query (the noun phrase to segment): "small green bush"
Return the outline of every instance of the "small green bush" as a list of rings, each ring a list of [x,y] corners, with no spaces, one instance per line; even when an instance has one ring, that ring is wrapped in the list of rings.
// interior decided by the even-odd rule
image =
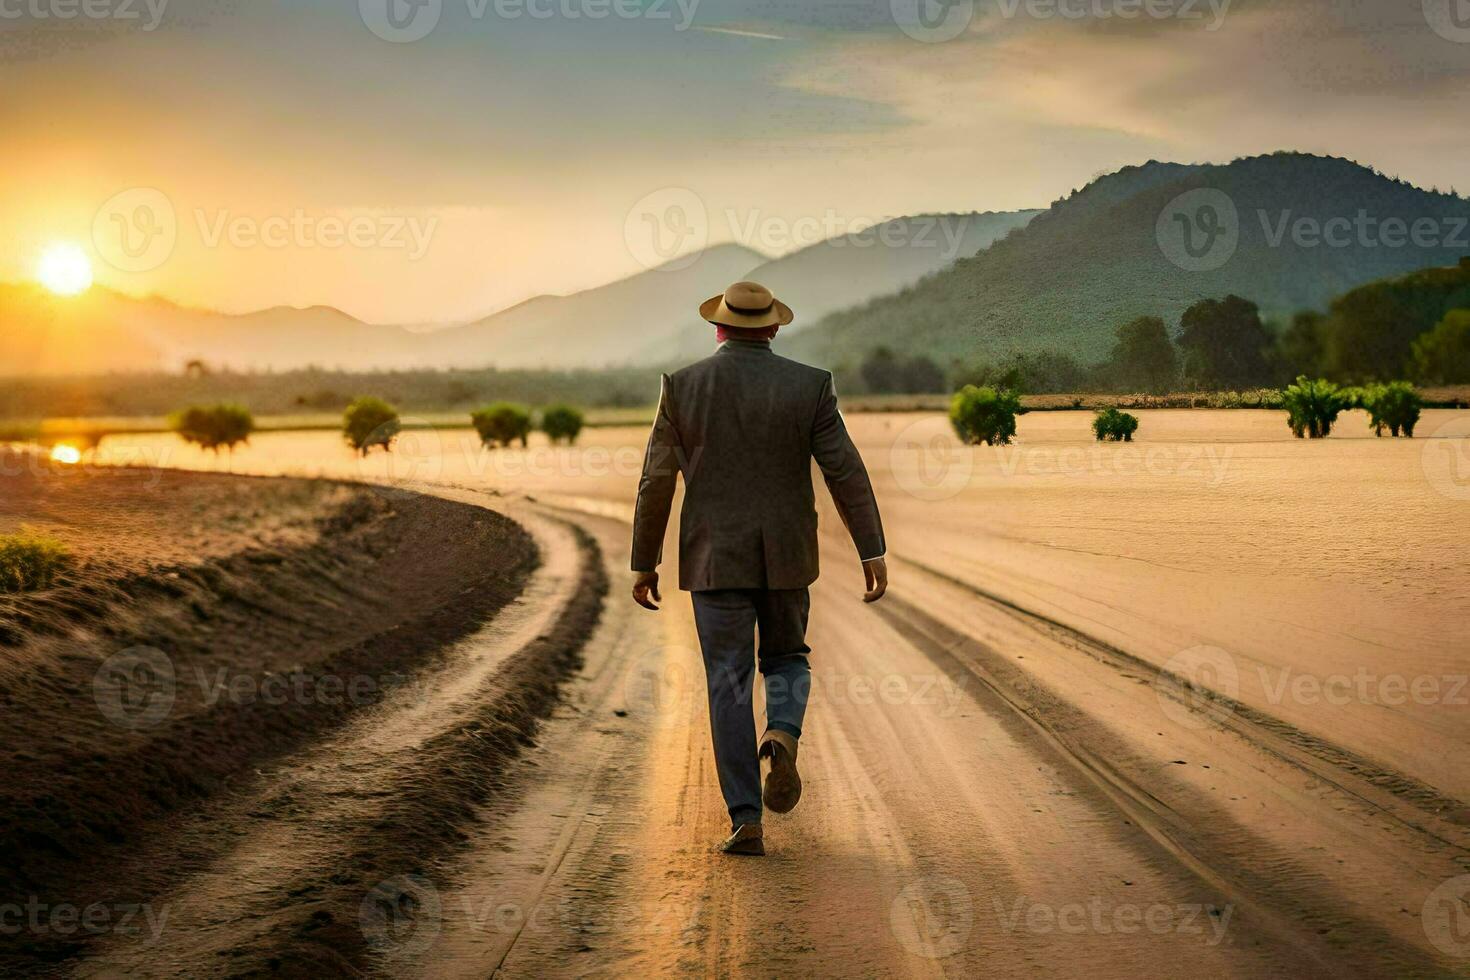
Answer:
[[[223,403],[210,406],[192,406],[170,417],[171,428],[184,440],[216,453],[223,449],[232,451],[236,445],[246,443],[254,430],[254,420],[248,409],[234,404]]]
[[[1138,420],[1136,416],[1111,407],[1096,412],[1092,424],[1094,435],[1098,441],[1130,441],[1138,426]]]
[[[585,420],[583,413],[575,407],[564,404],[557,404],[546,408],[542,413],[541,428],[553,443],[565,440],[569,446],[573,444],[584,426]]]
[[[15,593],[49,588],[60,570],[66,565],[69,555],[64,545],[54,539],[25,532],[11,535],[0,535],[0,593]]]
[[[1288,413],[1288,424],[1296,438],[1323,438],[1329,434],[1341,411],[1352,407],[1353,399],[1351,392],[1323,379],[1309,380],[1304,376],[1299,376],[1294,384],[1287,387],[1282,393],[1282,403]]]
[[[382,446],[385,451],[391,451],[392,440],[400,433],[401,425],[398,409],[377,397],[365,396],[357,398],[350,403],[344,414],[344,436],[349,445],[364,456],[375,446]]]
[[[1006,445],[1016,433],[1016,417],[1021,411],[1019,395],[1007,389],[966,385],[955,394],[951,402],[949,418],[960,439],[968,444]]]
[[[1386,384],[1375,384],[1367,386],[1359,395],[1359,403],[1368,411],[1370,424],[1376,435],[1381,437],[1385,429],[1389,430],[1393,437],[1403,436],[1412,437],[1423,406],[1423,401],[1411,383],[1404,381],[1397,381]]]
[[[530,413],[524,407],[507,402],[498,402],[479,409],[471,415],[472,423],[485,447],[509,446],[512,441],[519,440],[523,448],[533,427]]]

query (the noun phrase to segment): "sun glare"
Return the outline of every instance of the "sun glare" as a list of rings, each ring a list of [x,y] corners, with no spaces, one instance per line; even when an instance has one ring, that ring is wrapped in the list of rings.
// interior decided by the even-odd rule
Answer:
[[[68,465],[73,465],[81,461],[81,453],[79,449],[71,445],[62,443],[54,446],[51,453],[51,459],[56,462]]]
[[[78,294],[91,286],[93,277],[90,260],[79,246],[69,243],[59,243],[49,247],[41,257],[36,276],[42,284],[53,293],[66,296]]]

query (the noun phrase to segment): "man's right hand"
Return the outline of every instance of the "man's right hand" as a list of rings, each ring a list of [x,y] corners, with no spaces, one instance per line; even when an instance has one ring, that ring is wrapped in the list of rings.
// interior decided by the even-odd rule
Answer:
[[[640,605],[648,609],[656,611],[659,607],[654,602],[662,601],[658,588],[659,575],[657,571],[637,572],[632,591],[633,599]]]
[[[885,594],[888,582],[885,558],[880,557],[863,562],[866,590],[862,600],[869,603],[877,601]]]

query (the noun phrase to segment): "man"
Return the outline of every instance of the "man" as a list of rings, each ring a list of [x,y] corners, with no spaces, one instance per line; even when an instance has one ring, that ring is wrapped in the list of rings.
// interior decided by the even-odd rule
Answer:
[[[716,765],[733,832],[720,848],[728,854],[763,855],[762,805],[777,813],[790,812],[802,794],[796,754],[811,681],[805,639],[809,607],[808,587],[818,576],[817,520],[811,470],[814,458],[862,560],[869,603],[886,592],[885,540],[869,477],[839,413],[830,373],[775,355],[769,345],[780,326],[791,323],[793,312],[758,283],[738,282],[700,306],[701,317],[716,326],[720,346],[713,355],[663,378],[660,402],[647,449],[634,515],[632,553],[633,599],[648,609],[659,608],[658,566],[678,473],[684,474],[685,493],[680,520],[679,587],[690,592],[706,671]],[[751,698],[756,627],[760,635],[759,664],[766,691],[767,730],[757,744]],[[761,765],[767,769],[762,793]]]

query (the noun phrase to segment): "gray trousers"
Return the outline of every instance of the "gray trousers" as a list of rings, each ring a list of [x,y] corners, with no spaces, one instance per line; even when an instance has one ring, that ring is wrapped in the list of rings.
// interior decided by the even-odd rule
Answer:
[[[760,771],[752,702],[753,670],[757,662],[755,635],[759,628],[758,665],[765,684],[767,728],[781,730],[799,738],[810,690],[809,647],[804,643],[810,604],[807,588],[784,590],[734,589],[691,592],[693,607],[706,673],[714,751],[720,786],[734,826],[760,821],[762,812]]]

